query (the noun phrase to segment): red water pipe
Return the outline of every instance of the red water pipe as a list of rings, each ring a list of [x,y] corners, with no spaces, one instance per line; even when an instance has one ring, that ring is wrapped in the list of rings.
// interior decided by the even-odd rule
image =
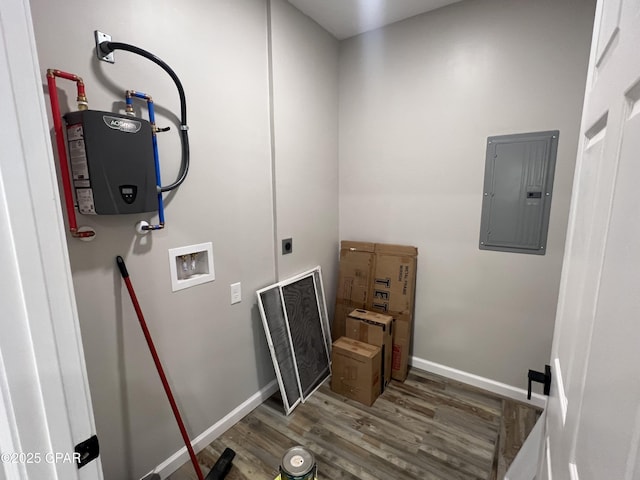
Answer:
[[[96,233],[92,231],[78,232],[70,175],[67,156],[65,141],[63,133],[61,116],[59,102],[56,85],[56,77],[62,78],[76,82],[77,86],[77,101],[79,110],[86,110],[88,107],[84,84],[82,78],[76,75],[54,69],[47,69],[47,81],[54,125],[54,130],[57,146],[60,170],[62,178],[63,190],[64,198],[71,235],[77,238],[93,237]]]

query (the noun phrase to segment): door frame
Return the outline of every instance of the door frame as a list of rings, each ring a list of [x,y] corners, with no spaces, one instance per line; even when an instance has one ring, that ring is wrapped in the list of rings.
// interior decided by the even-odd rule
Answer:
[[[0,280],[0,302],[2,306],[0,342],[0,450],[4,453],[26,454],[0,464],[0,478],[14,479],[43,478],[73,480],[99,480],[103,478],[100,457],[79,470],[73,462],[52,460],[51,454],[73,454],[74,446],[96,433],[66,241],[43,91],[43,82],[37,57],[30,9],[28,0],[1,0],[0,7],[0,141],[3,150],[0,158],[0,261],[3,265]]]

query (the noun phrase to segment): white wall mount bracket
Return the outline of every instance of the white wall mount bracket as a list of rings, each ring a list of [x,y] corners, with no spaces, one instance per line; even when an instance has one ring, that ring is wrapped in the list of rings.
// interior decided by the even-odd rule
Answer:
[[[96,48],[96,54],[98,59],[110,63],[115,63],[114,52],[111,52],[105,56],[98,46],[104,41],[111,41],[111,35],[96,30],[94,33]]]

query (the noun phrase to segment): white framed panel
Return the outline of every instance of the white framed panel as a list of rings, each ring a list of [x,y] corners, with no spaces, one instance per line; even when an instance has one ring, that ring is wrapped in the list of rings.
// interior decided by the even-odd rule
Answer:
[[[300,401],[304,402],[331,375],[330,360],[330,337],[328,320],[320,267],[318,267],[257,291],[259,307],[265,331],[281,393],[286,414],[290,413]]]
[[[282,398],[285,412],[288,415],[301,401],[300,391],[293,352],[289,335],[279,286],[275,284],[257,292],[259,308],[265,333]]]

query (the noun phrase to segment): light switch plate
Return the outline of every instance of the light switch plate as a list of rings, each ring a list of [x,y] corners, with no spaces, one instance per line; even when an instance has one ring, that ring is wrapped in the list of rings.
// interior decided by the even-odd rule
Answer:
[[[231,304],[233,304],[240,303],[242,298],[241,297],[241,284],[242,283],[238,282],[230,285],[231,300]]]

